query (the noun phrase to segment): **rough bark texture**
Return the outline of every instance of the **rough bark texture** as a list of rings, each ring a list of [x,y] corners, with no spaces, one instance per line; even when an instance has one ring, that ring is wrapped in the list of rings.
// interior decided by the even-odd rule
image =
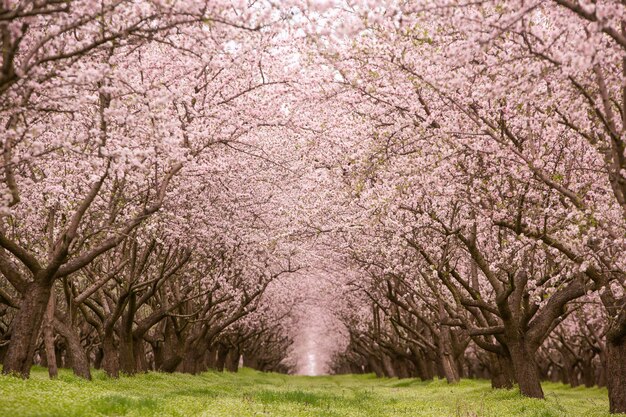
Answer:
[[[529,349],[523,341],[516,341],[509,344],[509,349],[513,366],[516,381],[519,386],[521,394],[527,397],[543,399],[544,395],[543,391],[541,387],[539,370],[534,357],[536,350]]]
[[[134,350],[134,341],[132,335],[126,332],[122,332],[119,345],[120,370],[125,374],[132,375],[136,373],[136,368]]]
[[[607,386],[609,393],[609,404],[611,413],[626,413],[626,338],[622,338],[621,340],[615,341],[608,340],[606,346],[606,361],[607,370],[606,374],[607,382]]]
[[[110,377],[115,378],[119,378],[119,372],[120,366],[118,353],[116,345],[115,347],[114,335],[112,330],[105,332],[102,343],[103,356],[102,363],[102,367],[106,374]]]
[[[51,289],[51,283],[36,280],[28,285],[12,324],[12,330],[10,343],[4,359],[3,370],[3,374],[15,374],[25,378],[29,377],[31,367],[41,326],[50,295]]]

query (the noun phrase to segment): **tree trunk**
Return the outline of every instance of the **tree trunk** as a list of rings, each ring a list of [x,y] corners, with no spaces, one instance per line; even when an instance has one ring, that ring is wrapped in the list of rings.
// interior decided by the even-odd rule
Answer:
[[[350,373],[353,374],[363,374],[364,372],[363,366],[358,364],[359,363],[351,362],[350,365]]]
[[[180,371],[186,373],[193,374],[198,374],[201,370],[203,355],[203,350],[201,349],[194,343],[187,349],[185,351],[184,357],[182,361]]]
[[[369,355],[367,360],[370,368],[375,374],[378,377],[382,377],[384,376],[384,372],[382,367],[378,359],[372,355]]]
[[[159,368],[157,368],[161,371],[170,373],[175,371],[176,369],[180,364],[183,358],[179,355],[175,353],[170,356],[164,359]]]
[[[56,379],[58,375],[57,361],[56,356],[54,336],[53,325],[54,315],[56,304],[56,297],[53,289],[50,294],[49,301],[46,309],[43,328],[44,342],[46,354],[46,360],[48,368],[49,377],[52,379]]]
[[[387,377],[393,378],[397,377],[396,373],[391,360],[389,356],[385,354],[383,354],[382,360],[384,372]]]
[[[81,343],[80,335],[76,329],[55,317],[54,326],[58,333],[65,338],[67,346],[67,352],[71,360],[71,364],[74,374],[82,378],[89,380],[91,380],[90,365],[86,352]]]
[[[414,360],[415,365],[417,374],[420,379],[424,381],[432,380],[434,376],[434,372],[432,370],[431,362],[429,358],[420,350],[416,356]]]
[[[581,364],[582,377],[585,387],[589,388],[595,386],[595,379],[593,363],[593,352],[585,352],[581,361],[580,366]]]
[[[607,370],[606,349],[602,349],[599,354],[599,366],[597,366],[596,385],[599,387],[607,387]]]
[[[174,372],[183,359],[181,352],[184,352],[184,347],[178,335],[175,330],[171,320],[166,320],[163,331],[163,342],[156,342],[155,359],[155,363],[158,363],[156,369],[166,372]]]
[[[25,378],[29,377],[31,367],[39,333],[46,308],[49,300],[52,283],[44,282],[40,279],[30,283],[24,292],[19,308],[13,320],[11,336],[7,352],[4,359],[3,370],[3,374],[15,374]]]
[[[458,367],[454,359],[451,336],[450,331],[450,327],[445,325],[439,325],[439,336],[437,339],[437,353],[443,375],[446,379],[448,383],[457,383],[460,379],[458,371]],[[438,306],[440,323],[444,322],[447,317],[443,302],[440,298],[438,301]]]
[[[511,389],[514,383],[513,366],[509,357],[490,352],[489,356],[491,360],[490,366],[491,382],[492,388],[497,389]]]
[[[448,383],[457,383],[460,379],[457,365],[454,360],[450,346],[446,347],[443,341],[441,340],[438,353],[441,367],[444,376]]]
[[[143,339],[139,338],[133,337],[133,341],[134,363],[136,372],[147,372],[150,367],[148,357],[146,351],[146,343]]]
[[[204,360],[207,367],[207,369],[215,369],[217,358],[217,348],[214,346],[208,349],[205,354]]]
[[[555,363],[551,362],[548,371],[547,370],[548,380],[551,382],[563,382],[562,379],[563,376],[560,367]]]
[[[100,369],[102,368],[103,352],[102,348],[100,347],[96,349],[96,351],[94,361],[94,368],[99,370]]]
[[[102,344],[103,356],[102,363],[102,367],[106,374],[110,377],[115,378],[119,378],[119,368],[120,368],[118,352],[115,344],[114,337],[114,333],[112,329],[107,329],[104,333]]]
[[[220,344],[218,346],[216,365],[215,369],[221,373],[224,369],[225,364],[227,353],[228,355],[228,348],[226,345]]]
[[[465,349],[458,352],[454,348],[452,349],[453,355],[453,360],[456,365],[456,370],[459,380],[468,376],[469,371],[466,365],[465,354]]]
[[[203,360],[206,350],[208,350],[208,342],[201,337],[195,340],[191,339],[186,342],[183,349],[183,359],[180,367],[180,371],[186,373],[195,374],[207,370],[204,367],[205,364]]]
[[[540,380],[539,370],[534,358],[535,350],[529,349],[523,341],[515,341],[508,344],[516,380],[519,386],[521,394],[527,397],[543,399],[544,395],[541,387]]]
[[[241,356],[238,348],[233,348],[231,349],[230,349],[227,355],[225,365],[225,369],[229,372],[236,372],[238,371],[239,361]]]
[[[449,384],[454,384],[460,381],[458,369],[459,369],[452,353],[452,347],[450,341],[450,328],[442,325],[438,340],[437,353],[439,359],[439,363],[444,377]]]
[[[8,346],[7,345],[3,343],[5,338],[6,338],[7,334],[5,334],[0,340],[0,362],[4,362],[4,360]]]
[[[606,376],[609,399],[610,413],[626,413],[626,337],[619,340],[607,340],[606,347]]]
[[[122,317],[120,329],[120,340],[119,347],[120,367],[121,371],[129,375],[135,374],[137,369],[135,361],[133,330],[133,322],[136,306],[136,293],[132,292],[129,296],[128,304],[126,307],[126,312]]]
[[[61,368],[64,366],[63,361],[63,354],[64,356],[66,350],[64,344],[65,346],[64,342],[63,344],[57,342],[56,344],[55,342],[55,352],[57,368]]]
[[[395,358],[393,361],[393,366],[395,370],[397,377],[402,379],[405,378],[409,378],[410,376],[409,367],[407,361],[401,358]]]
[[[567,347],[563,345],[560,351],[562,359],[563,366],[562,370],[564,375],[563,382],[568,384],[572,387],[576,387],[580,385],[580,381],[578,376],[577,363],[577,358],[569,351]]]
[[[243,366],[246,367],[253,369],[258,369],[259,365],[257,357],[253,354],[249,353],[244,353],[243,358]]]
[[[132,336],[129,332],[122,331],[119,344],[120,370],[128,375],[132,375],[136,373],[136,369],[134,349],[134,341]]]

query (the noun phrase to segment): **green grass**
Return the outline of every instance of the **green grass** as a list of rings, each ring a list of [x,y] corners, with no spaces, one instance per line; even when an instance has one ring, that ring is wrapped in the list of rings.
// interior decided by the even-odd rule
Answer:
[[[440,380],[422,382],[415,380],[377,379],[371,375],[311,377],[267,374],[245,369],[236,374],[208,372],[197,376],[174,374],[151,373],[114,380],[106,378],[101,371],[94,372],[94,380],[90,382],[74,377],[69,371],[61,370],[58,380],[50,382],[45,369],[35,367],[29,380],[0,376],[0,416],[260,416],[453,416],[472,417],[505,416],[548,417],[562,416],[573,417],[609,416],[606,389],[570,388],[561,384],[545,383],[546,401],[522,398],[516,390],[491,390],[488,381],[464,380],[453,387]]]

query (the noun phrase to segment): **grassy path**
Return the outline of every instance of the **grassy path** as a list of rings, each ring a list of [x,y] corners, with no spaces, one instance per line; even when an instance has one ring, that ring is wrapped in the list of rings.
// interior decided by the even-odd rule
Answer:
[[[45,370],[36,367],[30,380],[23,380],[11,377],[0,376],[0,416],[273,416],[461,416],[465,417],[508,416],[550,417],[555,416],[579,417],[608,416],[608,403],[606,389],[571,388],[558,384],[544,383],[547,401],[524,399],[515,391],[492,391],[488,382],[464,380],[457,386],[448,386],[444,381],[422,382],[414,380],[376,379],[372,375],[356,376],[309,377],[265,374],[245,369],[237,374],[206,373],[198,376],[153,373],[114,380],[106,379],[101,372],[95,372],[94,382],[85,382],[62,370],[58,381],[49,381]]]

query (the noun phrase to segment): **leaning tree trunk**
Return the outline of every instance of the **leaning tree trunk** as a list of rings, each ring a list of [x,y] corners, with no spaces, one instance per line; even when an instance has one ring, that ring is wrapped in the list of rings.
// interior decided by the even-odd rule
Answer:
[[[29,376],[42,322],[50,296],[52,284],[49,280],[39,278],[29,284],[23,294],[19,308],[13,320],[11,336],[6,354],[4,359],[3,370],[3,374],[15,374],[27,379]]]
[[[606,376],[609,399],[610,413],[626,413],[626,337],[617,338],[612,340],[608,338],[606,345]]]
[[[541,387],[539,370],[534,357],[536,350],[529,348],[523,340],[516,340],[508,344],[516,380],[519,386],[521,394],[527,397],[543,399],[544,395]]]

